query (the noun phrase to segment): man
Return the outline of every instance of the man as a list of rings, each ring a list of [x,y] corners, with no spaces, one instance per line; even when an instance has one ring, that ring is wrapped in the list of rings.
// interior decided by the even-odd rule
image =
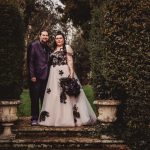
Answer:
[[[45,91],[47,80],[49,72],[49,59],[50,49],[47,43],[49,39],[48,32],[44,30],[40,32],[39,39],[31,44],[28,49],[28,59],[29,77],[29,86],[31,102],[31,125],[37,125],[37,121],[39,116],[39,104],[40,102],[42,106]]]

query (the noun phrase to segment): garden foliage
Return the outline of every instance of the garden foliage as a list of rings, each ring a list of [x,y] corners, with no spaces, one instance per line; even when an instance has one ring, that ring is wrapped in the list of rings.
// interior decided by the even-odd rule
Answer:
[[[149,40],[150,31],[149,28],[149,10],[150,2],[146,0],[114,0],[110,1],[105,1],[101,2],[100,6],[95,8],[92,14],[91,31],[90,36],[89,45],[91,52],[91,59],[93,78],[93,82],[96,99],[120,99],[124,105],[123,114],[122,138],[130,145],[132,145],[132,149],[138,149],[148,150],[148,146],[150,137],[150,130],[149,126],[150,122],[150,83],[150,63]]]
[[[17,8],[13,7],[13,5],[7,5],[3,4],[5,5],[0,5],[0,23],[1,21],[0,30],[0,98],[4,100],[7,99],[19,99],[20,95],[22,91],[22,82],[23,78],[22,75],[23,64],[24,44],[24,28],[21,16]]]

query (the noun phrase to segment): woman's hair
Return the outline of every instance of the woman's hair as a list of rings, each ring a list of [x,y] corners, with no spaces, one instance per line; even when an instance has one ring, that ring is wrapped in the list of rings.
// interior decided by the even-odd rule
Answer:
[[[57,31],[57,33],[55,35],[54,39],[55,37],[56,39],[56,36],[60,35],[62,36],[64,40],[63,49],[65,50],[66,41],[65,40],[65,36],[61,31]],[[53,46],[54,50],[56,49],[57,45],[55,39],[54,40],[54,42]]]

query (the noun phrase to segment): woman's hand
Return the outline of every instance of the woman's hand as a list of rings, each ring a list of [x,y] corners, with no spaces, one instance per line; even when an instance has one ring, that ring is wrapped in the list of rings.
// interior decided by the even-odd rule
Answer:
[[[69,75],[70,78],[74,78],[74,72],[71,72]]]

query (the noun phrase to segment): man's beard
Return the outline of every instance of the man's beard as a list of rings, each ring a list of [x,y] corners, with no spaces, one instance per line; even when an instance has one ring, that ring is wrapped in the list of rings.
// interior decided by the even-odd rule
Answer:
[[[40,42],[44,44],[45,44],[49,41],[47,40],[45,41],[41,40]]]

